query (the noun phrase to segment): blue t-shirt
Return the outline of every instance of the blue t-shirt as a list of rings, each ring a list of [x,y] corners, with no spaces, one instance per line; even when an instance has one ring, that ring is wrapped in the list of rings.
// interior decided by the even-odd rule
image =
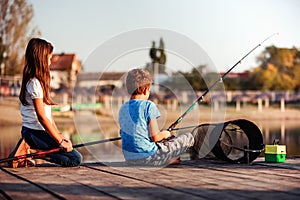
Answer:
[[[160,117],[160,113],[159,111],[154,103],[148,100],[140,100],[132,99],[127,102],[120,107],[119,115],[120,133],[122,140],[122,148],[124,156],[126,160],[131,160],[149,157],[155,153],[158,148],[155,142],[152,141],[148,128],[149,120]]]

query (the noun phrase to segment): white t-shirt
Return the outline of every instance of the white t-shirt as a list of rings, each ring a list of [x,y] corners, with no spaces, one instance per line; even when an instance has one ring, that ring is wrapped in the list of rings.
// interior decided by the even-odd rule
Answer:
[[[29,80],[26,86],[25,98],[29,105],[25,106],[21,103],[20,110],[22,117],[22,126],[24,126],[31,129],[40,130],[45,130],[41,123],[38,121],[37,114],[36,114],[32,99],[41,98],[43,98],[43,91],[40,83],[38,79],[34,78],[30,80]],[[44,107],[47,119],[48,118],[52,123],[51,110],[51,106],[44,103]]]

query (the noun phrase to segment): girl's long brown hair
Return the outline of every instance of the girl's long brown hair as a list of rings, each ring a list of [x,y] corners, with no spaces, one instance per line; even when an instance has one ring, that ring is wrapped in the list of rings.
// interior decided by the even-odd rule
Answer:
[[[29,42],[26,49],[25,56],[25,65],[23,71],[22,83],[19,98],[23,105],[30,105],[26,100],[25,91],[26,93],[26,86],[29,80],[35,77],[39,80],[43,90],[43,102],[50,106],[55,104],[50,95],[50,68],[48,64],[48,57],[53,51],[53,46],[48,42],[42,39],[36,38],[32,38]]]

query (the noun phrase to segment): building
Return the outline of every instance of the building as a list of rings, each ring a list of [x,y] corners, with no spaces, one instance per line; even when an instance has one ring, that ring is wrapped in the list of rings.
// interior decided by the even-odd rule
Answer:
[[[77,85],[75,86],[82,88],[92,88],[96,87],[100,88],[107,87],[116,88],[114,87],[121,88],[122,86],[124,81],[124,77],[126,74],[126,72],[81,72],[83,73],[79,73],[77,79]]]
[[[78,74],[77,79],[76,89],[74,90],[73,97],[73,102],[80,103],[95,103],[99,102],[104,103],[104,107],[110,108],[110,102],[114,92],[114,96],[124,96],[123,90],[121,89],[124,83],[124,79],[127,72],[82,72]]]
[[[51,83],[51,87],[54,89],[58,89],[62,87],[70,88],[74,88],[77,80],[77,75],[79,72],[81,68],[81,64],[79,60],[77,58],[75,54],[68,54],[63,53],[59,54],[54,54],[52,58],[50,67]]]

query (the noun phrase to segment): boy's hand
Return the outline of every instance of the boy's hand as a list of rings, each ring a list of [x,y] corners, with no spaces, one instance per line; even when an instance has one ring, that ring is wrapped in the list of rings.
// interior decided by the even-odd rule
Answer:
[[[164,130],[160,132],[162,132],[164,136],[163,140],[164,139],[167,139],[171,137],[171,135],[170,131]]]

